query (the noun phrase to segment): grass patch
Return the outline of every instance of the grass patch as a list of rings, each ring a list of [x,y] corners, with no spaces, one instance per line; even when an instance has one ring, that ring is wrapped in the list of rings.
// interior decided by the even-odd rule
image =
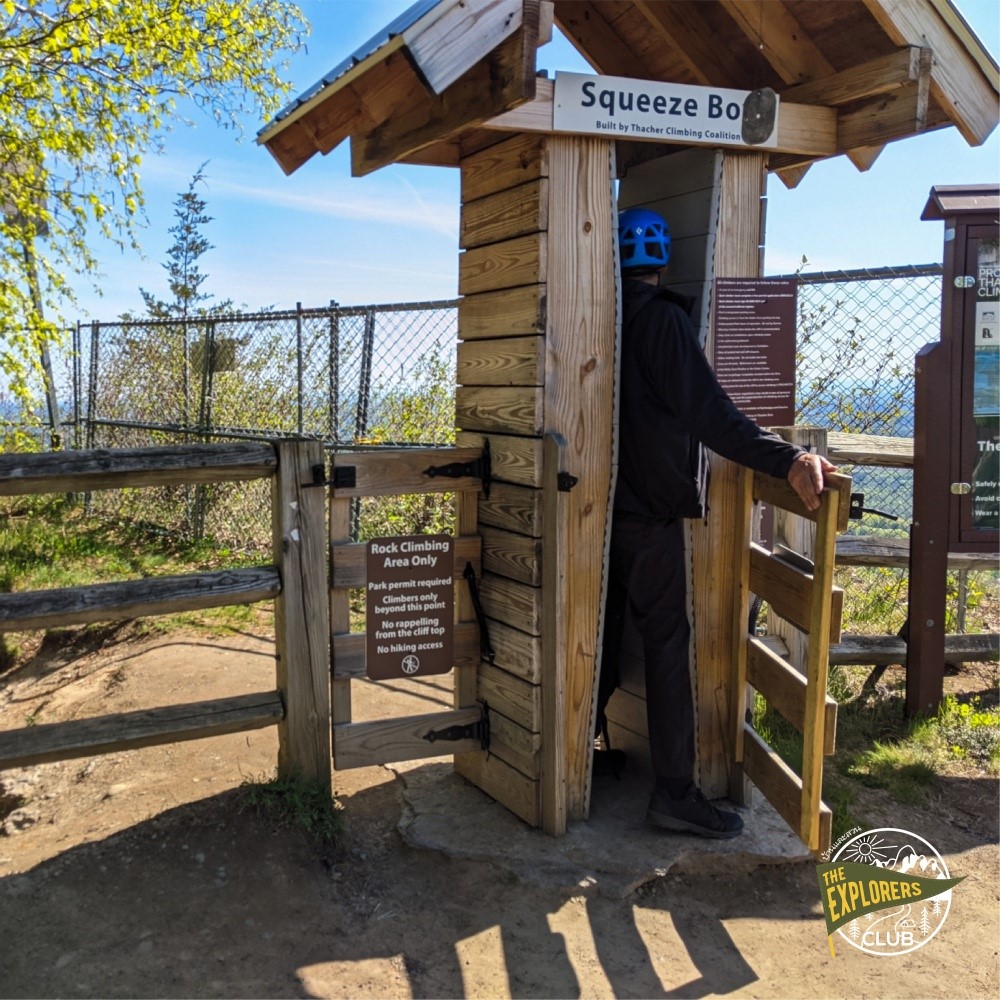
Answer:
[[[0,592],[22,592],[146,578],[255,565],[267,560],[217,545],[210,539],[192,541],[172,534],[157,525],[94,517],[62,496],[5,498],[0,505]],[[185,626],[219,634],[246,629],[257,622],[263,610],[259,606],[236,605],[145,619],[138,632],[159,633]],[[14,665],[20,654],[20,643],[16,636],[0,641],[0,672]]]
[[[335,845],[343,829],[342,814],[336,802],[325,788],[299,778],[245,779],[240,789],[240,809],[252,811],[259,819],[276,829],[298,829],[320,844]]]
[[[902,689],[870,695],[861,691],[866,668],[835,668],[831,673],[830,689],[839,700],[836,753],[824,763],[824,799],[833,811],[833,838],[858,824],[851,811],[857,800],[855,784],[884,790],[900,804],[920,805],[944,775],[974,771],[1000,774],[1000,710],[984,705],[982,698],[974,695],[964,701],[947,694],[935,716],[907,719],[904,715],[904,694]],[[756,692],[752,714],[754,729],[792,769],[801,774],[802,736]]]

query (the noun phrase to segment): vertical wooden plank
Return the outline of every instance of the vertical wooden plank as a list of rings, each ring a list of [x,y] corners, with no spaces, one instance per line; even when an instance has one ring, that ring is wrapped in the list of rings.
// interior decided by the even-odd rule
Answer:
[[[557,836],[566,833],[567,817],[566,669],[567,665],[567,570],[565,561],[567,528],[566,511],[568,494],[559,491],[558,480],[564,442],[556,434],[546,434],[543,445],[544,491],[544,524],[542,565],[543,579],[542,667],[541,754],[540,795],[542,826],[546,833]]]
[[[329,519],[331,578],[333,545],[351,541],[351,498],[336,499],[331,496],[329,504]],[[330,626],[331,636],[350,633],[349,606],[349,591],[345,588],[330,589]],[[349,678],[332,680],[332,721],[334,728],[339,724],[352,722],[351,683]],[[331,640],[331,673],[333,667],[334,645]],[[333,753],[336,758],[336,736],[334,735]]]
[[[809,645],[806,666],[805,714],[803,732],[802,792],[800,837],[812,851],[820,850],[821,825],[820,818],[825,732],[825,708],[829,663],[829,636],[832,610],[830,598],[833,582],[837,528],[840,498],[836,490],[824,490],[816,524],[816,542],[809,628]]]
[[[547,314],[545,382],[545,431],[559,434],[565,441],[562,469],[579,479],[566,498],[568,530],[564,559],[566,578],[566,673],[567,809],[570,820],[585,817],[590,766],[605,531],[610,492],[616,313],[614,246],[612,143],[603,139],[555,136],[549,139],[548,309]]]
[[[728,689],[727,727],[730,734],[729,752],[731,763],[729,782],[729,796],[735,803],[744,804],[748,802],[748,793],[742,769],[747,693],[747,625],[749,610],[750,557],[749,542],[753,512],[753,475],[749,469],[738,468],[734,493],[737,507],[732,513],[738,539],[742,535],[747,541],[737,549],[734,575],[736,587],[732,595],[732,616],[731,632],[734,643],[730,658],[731,668]]]
[[[285,701],[285,717],[279,725],[278,774],[282,777],[297,776],[331,790],[329,641],[326,561],[323,557],[324,541],[324,490],[302,488],[314,482],[313,467],[325,463],[321,441],[280,441],[275,443],[279,465],[272,486],[273,547],[275,564],[281,576],[282,590],[275,602],[277,684]]]
[[[810,520],[796,515],[779,507],[774,507],[774,543],[784,545],[812,561],[815,549],[815,524]],[[769,608],[768,617],[768,632],[783,638],[788,652],[787,660],[805,675],[809,643],[807,636],[797,628],[778,616]],[[776,429],[784,439],[807,449],[813,448],[819,454],[827,456],[827,432],[825,428],[800,426]]]
[[[723,797],[729,792],[728,743],[729,720],[723,716],[727,698],[719,698],[731,682],[730,654],[737,640],[729,596],[736,591],[737,552],[749,542],[748,528],[734,522],[731,514],[739,505],[738,469],[713,455],[712,462],[710,511],[705,519],[692,524],[694,659],[697,681],[698,776],[702,792],[709,798]],[[761,153],[726,153],[723,157],[714,271],[705,277],[756,277],[760,275],[761,200],[765,187],[765,155]],[[706,348],[711,359],[713,346],[710,340]],[[745,619],[739,627],[741,638],[745,630]]]

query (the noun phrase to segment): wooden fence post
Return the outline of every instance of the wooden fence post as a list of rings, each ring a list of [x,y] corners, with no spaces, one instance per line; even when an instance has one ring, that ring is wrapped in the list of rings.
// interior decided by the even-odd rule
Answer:
[[[283,585],[275,603],[277,685],[284,699],[285,716],[279,727],[278,775],[282,778],[296,776],[324,786],[332,792],[329,648],[329,621],[324,488],[311,488],[324,466],[324,450],[320,441],[291,440],[274,442],[279,466],[273,482],[272,505],[274,561]]]
[[[951,399],[950,384],[952,376],[951,344],[946,341],[924,346],[917,354],[915,362],[915,392],[913,518],[910,539],[909,607],[907,644],[906,713],[908,717],[936,711],[943,696],[944,648],[950,504],[948,459],[951,441]]]

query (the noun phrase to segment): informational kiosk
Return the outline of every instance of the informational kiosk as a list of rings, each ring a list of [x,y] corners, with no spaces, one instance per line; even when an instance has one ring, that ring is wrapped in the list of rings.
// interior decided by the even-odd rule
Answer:
[[[1000,548],[1000,258],[1000,185],[935,186],[920,218],[944,221],[944,268],[942,290],[941,340],[920,350],[916,366],[913,529],[911,534],[909,635],[907,651],[907,710],[910,715],[935,710],[943,694],[947,553],[997,553]]]
[[[616,340],[619,334],[616,211],[644,204],[667,214],[675,241],[669,280],[699,300],[697,326],[713,358],[714,281],[761,276],[766,176],[770,171],[794,188],[818,159],[845,154],[863,171],[871,167],[885,143],[954,124],[970,144],[981,144],[997,124],[996,66],[953,7],[940,0],[788,3],[733,0],[669,3],[628,0],[426,0],[416,4],[286,108],[258,137],[287,174],[349,138],[353,173],[361,176],[392,162],[453,167],[461,172],[457,411],[458,445],[466,451],[490,446],[493,485],[473,509],[461,506],[458,545],[471,530],[481,541],[479,595],[490,633],[491,655],[455,659],[458,708],[489,703],[490,753],[462,748],[455,768],[530,823],[556,833],[587,813],[609,502],[615,471]],[[691,558],[699,783],[708,797],[723,797],[738,783],[744,757],[743,672],[733,669],[746,629],[750,486],[735,468],[714,463],[711,514],[692,527]],[[536,75],[536,49],[549,38],[555,23],[594,69],[562,82]],[[745,754],[773,776],[766,793],[791,815],[799,809],[793,783],[752,739]],[[810,847],[821,842],[815,761],[801,786]],[[788,612],[824,635],[832,630],[828,598]],[[789,711],[815,719],[825,696],[813,688],[788,700]],[[348,723],[338,712],[338,690],[348,670],[334,665],[334,764]],[[754,558],[798,595],[801,568],[774,568],[766,554]],[[749,660],[754,676],[782,676],[783,667],[756,650]]]

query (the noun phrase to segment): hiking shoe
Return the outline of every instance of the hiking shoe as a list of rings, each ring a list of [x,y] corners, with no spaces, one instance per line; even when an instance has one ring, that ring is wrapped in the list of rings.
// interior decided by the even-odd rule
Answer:
[[[736,836],[743,830],[743,822],[740,816],[733,812],[720,810],[704,797],[700,790],[692,783],[682,798],[674,799],[664,789],[656,788],[653,793],[647,813],[647,819],[656,826],[672,831],[693,834],[709,838],[728,839]]]
[[[627,758],[625,752],[619,749],[602,749],[594,748],[593,755],[592,775],[597,776],[612,775],[619,780],[627,762]]]

